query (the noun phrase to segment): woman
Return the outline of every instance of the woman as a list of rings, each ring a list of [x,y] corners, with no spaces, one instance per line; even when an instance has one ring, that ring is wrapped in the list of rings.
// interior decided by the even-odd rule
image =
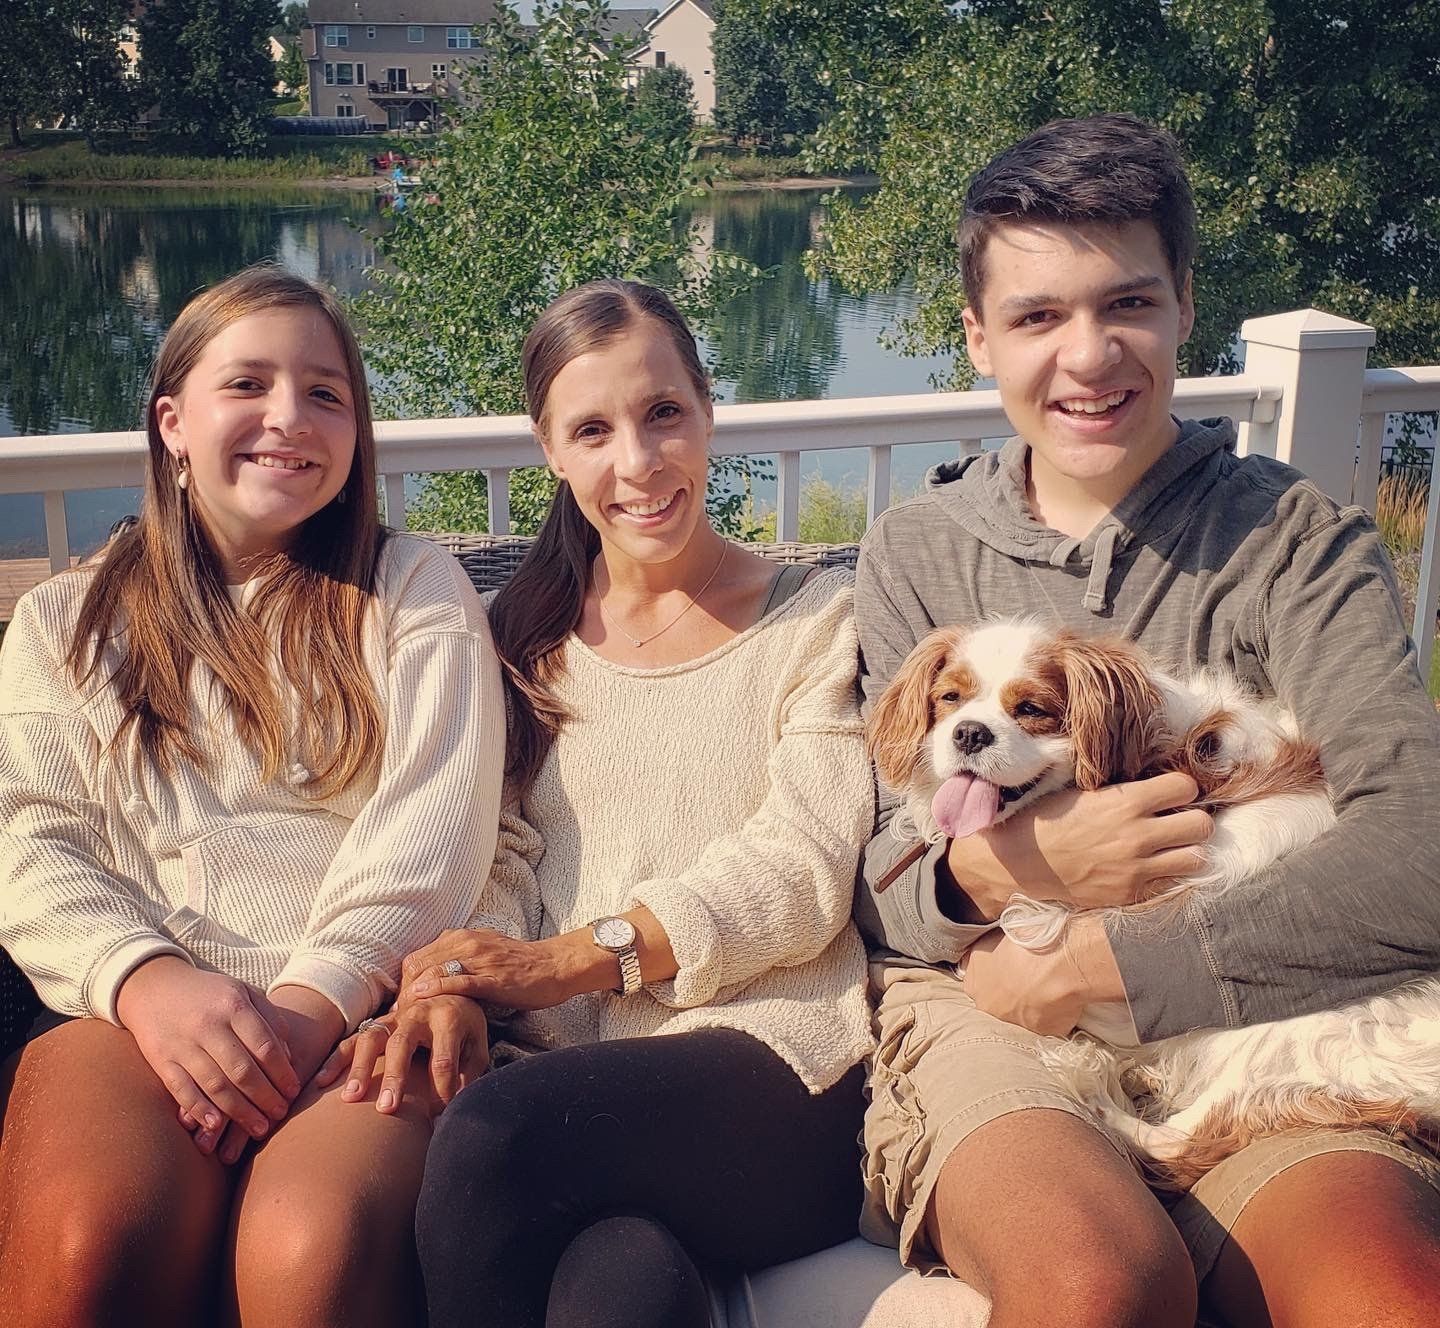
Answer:
[[[195,1324],[215,1321],[218,1288],[230,1318],[246,1325],[395,1324],[413,1313],[417,1292],[409,1227],[429,1129],[429,1104],[410,1099],[388,1118],[354,1110],[309,1082],[328,1053],[396,989],[400,956],[472,911],[475,864],[492,856],[502,773],[503,691],[482,608],[453,559],[422,540],[387,534],[377,525],[374,444],[363,365],[338,304],[320,288],[271,268],[254,268],[198,296],[182,311],[160,350],[147,410],[148,466],[142,514],[92,565],[49,581],[20,600],[0,663],[0,938],[50,1007],[10,1065],[0,1165],[0,1298],[11,1324]]]
[[[635,283],[604,281],[577,288],[550,305],[528,337],[523,360],[532,425],[561,487],[537,544],[491,610],[510,685],[509,789],[498,855],[471,930],[447,934],[408,960],[400,1011],[344,1049],[357,1053],[346,1095],[360,1098],[378,1053],[386,1051],[383,1093],[399,1094],[414,1046],[425,1043],[442,1097],[463,1061],[482,1062],[487,1011],[496,1067],[465,1089],[441,1118],[427,1164],[417,1229],[432,1325],[707,1325],[710,1320],[696,1262],[755,1267],[797,1257],[854,1234],[859,1200],[856,1138],[863,1114],[861,1062],[870,1046],[862,947],[849,919],[856,859],[873,817],[872,785],[854,693],[855,646],[848,572],[787,573],[723,539],[705,517],[707,450],[714,423],[706,379],[687,326],[663,293]]]

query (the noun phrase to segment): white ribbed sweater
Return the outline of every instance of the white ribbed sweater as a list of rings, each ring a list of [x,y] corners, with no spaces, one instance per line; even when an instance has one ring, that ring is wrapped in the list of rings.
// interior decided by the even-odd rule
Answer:
[[[863,947],[850,919],[857,859],[873,822],[873,786],[854,689],[857,655],[849,572],[819,573],[779,609],[707,655],[682,664],[648,670],[609,663],[573,636],[565,648],[565,675],[555,690],[571,713],[529,792],[502,811],[499,850],[473,923],[535,940],[586,925],[597,917],[646,905],[663,925],[680,966],[676,977],[626,998],[607,992],[577,997],[556,1008],[512,1016],[500,1030],[497,1060],[518,1052],[711,1027],[744,1030],[778,1051],[813,1092],[827,1088],[871,1049]]]
[[[92,684],[79,694],[62,663],[90,576],[85,570],[58,576],[22,597],[0,653],[0,940],[55,1011],[114,1019],[117,990],[134,966],[160,953],[175,953],[265,990],[284,983],[309,987],[332,1000],[351,1028],[395,988],[403,955],[464,919],[473,907],[479,865],[493,857],[503,757],[504,709],[497,663],[482,605],[455,559],[414,536],[391,536],[381,556],[375,609],[367,626],[366,654],[385,720],[385,747],[377,774],[327,799],[307,795],[303,766],[267,784],[255,756],[239,741],[228,714],[210,703],[211,672],[197,663],[190,683],[195,737],[210,761],[203,769],[182,761],[168,778],[140,755],[133,728],[117,750],[106,752],[122,718],[113,689]],[[107,649],[101,671],[113,669],[114,646]]]

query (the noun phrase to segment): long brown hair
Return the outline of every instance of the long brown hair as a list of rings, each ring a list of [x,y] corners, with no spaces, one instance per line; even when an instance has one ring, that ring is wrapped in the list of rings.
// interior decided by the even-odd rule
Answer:
[[[384,734],[380,705],[364,656],[362,630],[373,600],[377,564],[385,533],[378,521],[374,435],[364,368],[358,346],[336,299],[321,287],[267,264],[241,271],[189,301],[166,336],[153,369],[146,412],[148,459],[140,519],[107,548],[85,595],[66,662],[79,686],[97,673],[109,643],[120,642],[120,661],[103,682],[114,687],[125,713],[115,743],[134,725],[142,751],[167,773],[178,756],[203,766],[205,756],[191,734],[190,674],[196,660],[210,669],[243,743],[260,759],[266,779],[274,777],[289,761],[288,730],[298,723],[300,753],[312,773],[307,786],[320,795],[340,791],[377,766]],[[340,496],[307,520],[288,550],[268,558],[258,573],[259,585],[246,611],[237,610],[227,590],[220,560],[188,493],[177,486],[178,463],[163,443],[156,413],[159,398],[176,395],[209,342],[229,325],[253,313],[295,307],[315,309],[331,323],[344,355],[356,420],[356,443],[351,468]],[[296,716],[289,715],[271,672],[274,658],[301,701]]]
[[[551,689],[562,673],[561,647],[579,621],[593,561],[600,548],[600,536],[583,514],[567,483],[562,481],[533,547],[491,606],[490,622],[504,670],[510,706],[510,727],[507,745],[507,776],[524,788],[533,780],[568,713]],[[643,319],[655,320],[670,338],[698,393],[708,398],[709,383],[689,327],[665,292],[638,282],[609,279],[585,283],[556,298],[540,315],[524,343],[522,362],[528,413],[542,437],[546,431],[549,390],[560,371],[575,358],[609,345]]]

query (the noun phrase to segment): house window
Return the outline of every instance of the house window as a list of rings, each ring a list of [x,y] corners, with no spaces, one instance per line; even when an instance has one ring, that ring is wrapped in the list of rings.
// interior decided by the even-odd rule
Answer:
[[[384,82],[387,90],[403,92],[408,90],[408,68],[396,67],[386,69]]]
[[[353,104],[345,103],[337,104],[336,111],[337,118],[355,118],[355,108]]]
[[[414,43],[423,42],[425,29],[423,25],[407,25],[407,41]]]
[[[323,42],[326,47],[348,47],[348,25],[323,25]]]
[[[666,67],[666,52],[662,50],[656,50],[655,55],[654,66],[658,69]]]
[[[365,83],[365,67],[363,63],[338,62],[334,63],[326,62],[324,68],[324,81],[326,86],[352,86]]]
[[[447,65],[430,65],[430,77],[434,79],[437,83],[443,83],[450,75],[450,67]]]
[[[366,35],[367,39],[372,41],[376,39],[377,30],[375,26],[369,25],[366,29]]]
[[[446,44],[448,49],[471,49],[474,43],[471,27],[466,26],[460,27],[453,26],[446,28]]]

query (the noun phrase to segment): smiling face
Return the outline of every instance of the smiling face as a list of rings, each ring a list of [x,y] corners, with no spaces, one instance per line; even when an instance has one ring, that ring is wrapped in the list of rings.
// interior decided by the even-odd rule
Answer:
[[[566,363],[552,379],[537,433],[552,471],[569,485],[582,513],[598,532],[612,568],[617,558],[650,564],[667,562],[684,553],[697,533],[709,533],[704,508],[713,412],[709,398],[692,378],[665,327],[652,318],[640,317],[611,341]]]
[[[189,462],[189,497],[219,555],[227,581],[245,580],[245,560],[287,547],[304,522],[337,497],[346,484],[355,454],[357,425],[353,392],[339,338],[323,312],[306,306],[281,306],[235,319],[207,343],[176,393],[156,398],[155,419],[167,450]]]
[[[965,309],[966,346],[979,372],[995,377],[1009,421],[1031,447],[1031,483],[1041,505],[1081,496],[1108,509],[1116,504],[1175,440],[1176,427],[1170,415],[1178,347],[1188,338],[1194,319],[1188,273],[1178,294],[1160,236],[1152,222],[1139,221],[1120,224],[1003,223],[993,228],[982,255],[985,277],[982,309]]]

